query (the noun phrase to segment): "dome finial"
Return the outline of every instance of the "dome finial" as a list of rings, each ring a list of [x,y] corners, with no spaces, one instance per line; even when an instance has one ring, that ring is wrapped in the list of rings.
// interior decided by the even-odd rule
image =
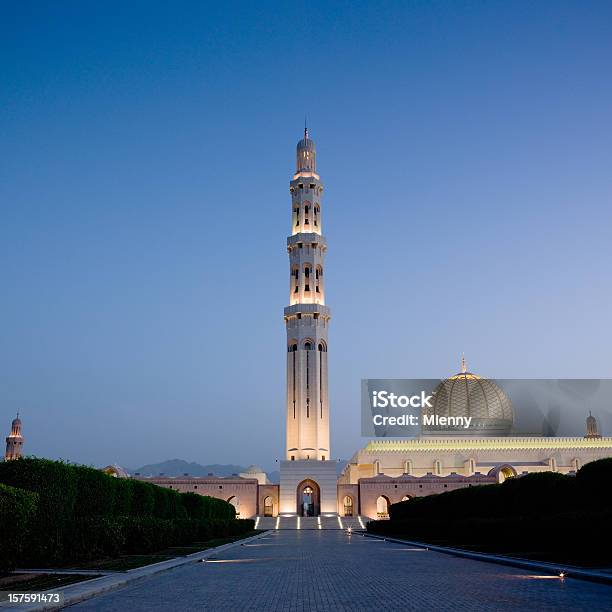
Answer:
[[[462,353],[461,364],[461,371],[462,373],[466,373],[467,372],[467,368],[465,359],[465,355],[463,351]]]
[[[307,118],[305,114],[304,131],[304,140],[308,140],[309,135],[308,134],[307,122]]]

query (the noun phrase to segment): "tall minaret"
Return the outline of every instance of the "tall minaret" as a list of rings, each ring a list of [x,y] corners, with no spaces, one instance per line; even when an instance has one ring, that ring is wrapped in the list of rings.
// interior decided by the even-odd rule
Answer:
[[[11,431],[10,435],[6,439],[6,445],[5,460],[19,459],[22,455],[24,439],[21,432],[22,423],[19,417],[19,412],[16,417],[12,422]]]
[[[290,266],[289,305],[284,310],[287,335],[287,407],[286,460],[330,460],[329,411],[327,361],[327,334],[331,311],[325,304],[324,271],[325,239],[322,235],[321,199],[323,186],[316,171],[316,148],[305,127],[303,139],[297,143],[297,169],[290,183],[292,209],[291,234],[287,240]]]

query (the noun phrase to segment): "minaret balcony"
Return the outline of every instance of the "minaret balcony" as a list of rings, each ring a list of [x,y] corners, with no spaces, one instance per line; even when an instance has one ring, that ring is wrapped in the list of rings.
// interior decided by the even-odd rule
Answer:
[[[309,246],[315,243],[319,245],[323,248],[326,248],[327,243],[325,238],[319,234],[315,233],[307,233],[301,232],[290,236],[287,238],[287,242],[288,250],[300,243],[304,245]]]
[[[285,318],[296,316],[299,314],[308,314],[317,315],[322,318],[328,319],[331,318],[331,311],[329,307],[321,304],[293,304],[295,305],[288,306],[284,308],[284,314]]]

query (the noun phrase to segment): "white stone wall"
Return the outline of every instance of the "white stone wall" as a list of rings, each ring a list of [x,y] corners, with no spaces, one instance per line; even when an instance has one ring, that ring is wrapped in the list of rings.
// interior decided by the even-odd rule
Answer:
[[[297,460],[295,461],[280,461],[280,514],[290,514],[295,515],[298,511],[297,502],[298,498],[297,493],[298,485],[305,480],[309,479],[313,481],[319,486],[321,498],[320,503],[320,514],[337,514],[337,484],[336,463],[332,461],[313,461]]]

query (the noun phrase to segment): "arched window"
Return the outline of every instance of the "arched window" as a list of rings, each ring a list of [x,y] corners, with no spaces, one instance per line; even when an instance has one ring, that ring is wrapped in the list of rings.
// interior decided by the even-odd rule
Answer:
[[[311,342],[307,341],[306,343],[305,341],[304,348],[306,350],[312,350],[312,346]]]
[[[298,292],[299,282],[299,269],[298,267],[294,267],[291,272],[291,275],[293,279],[293,292],[296,293]]]
[[[320,294],[322,287],[322,280],[323,270],[321,266],[317,265],[315,269],[315,291]]]
[[[327,352],[327,347],[324,341],[321,341],[318,345],[318,350],[321,352]]]
[[[353,501],[352,497],[348,496],[344,496],[344,516],[353,516]]]
[[[385,496],[380,495],[377,499],[377,518],[381,519],[385,519],[389,517],[389,499]]]

